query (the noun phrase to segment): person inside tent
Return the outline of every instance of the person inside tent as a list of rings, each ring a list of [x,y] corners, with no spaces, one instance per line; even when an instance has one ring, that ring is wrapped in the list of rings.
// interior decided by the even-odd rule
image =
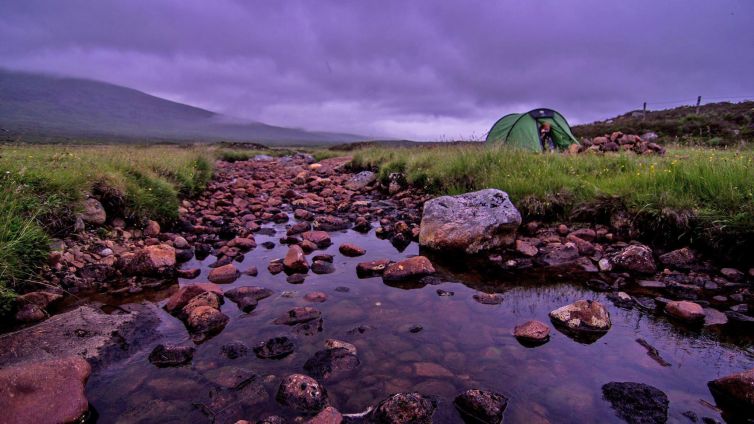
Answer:
[[[544,151],[555,151],[555,145],[554,141],[552,137],[551,127],[548,122],[543,122],[540,127],[540,138]]]

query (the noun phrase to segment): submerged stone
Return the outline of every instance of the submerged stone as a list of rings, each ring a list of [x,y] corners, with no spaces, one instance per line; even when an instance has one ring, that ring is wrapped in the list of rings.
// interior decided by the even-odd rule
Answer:
[[[666,394],[660,390],[652,386],[640,383],[628,382],[611,382],[602,387],[603,396],[611,405],[618,416],[627,422],[633,424],[660,424],[666,422],[669,402]]]

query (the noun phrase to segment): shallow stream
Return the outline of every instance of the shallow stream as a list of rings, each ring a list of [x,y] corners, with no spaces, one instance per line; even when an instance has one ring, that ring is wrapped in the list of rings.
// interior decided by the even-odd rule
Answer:
[[[545,275],[523,277],[482,275],[464,270],[464,263],[445,268],[441,259],[433,258],[443,284],[392,288],[379,277],[358,279],[355,269],[358,262],[382,258],[397,260],[420,253],[414,242],[401,253],[387,241],[352,231],[332,232],[333,246],[314,252],[334,254],[335,274],[316,275],[310,272],[303,284],[287,284],[285,274],[272,275],[266,270],[270,260],[283,257],[288,247],[277,243],[285,233],[285,225],[278,225],[275,235],[256,235],[257,246],[237,267],[242,271],[253,264],[260,270],[257,278],[245,275],[222,289],[245,285],[268,287],[276,294],[261,301],[254,311],[246,315],[227,299],[221,310],[231,318],[223,332],[198,345],[191,366],[158,369],[147,360],[150,349],[92,375],[86,392],[98,415],[98,422],[208,422],[211,418],[196,405],[208,404],[212,376],[229,366],[245,368],[259,375],[269,395],[269,401],[245,407],[217,420],[233,422],[237,419],[255,420],[270,414],[293,417],[293,412],[275,402],[275,394],[283,376],[303,372],[303,365],[330,337],[355,344],[361,364],[353,371],[324,383],[332,405],[343,413],[358,413],[395,392],[416,391],[439,398],[435,422],[462,422],[451,403],[455,395],[468,388],[483,388],[501,392],[510,399],[504,421],[511,423],[564,422],[593,423],[620,422],[608,402],[602,399],[601,386],[614,380],[646,383],[665,391],[670,401],[669,422],[691,422],[683,413],[691,411],[700,417],[720,418],[706,383],[713,378],[754,367],[754,353],[750,344],[730,335],[723,337],[708,330],[690,330],[665,319],[635,309],[627,310],[616,307],[601,293],[592,292],[577,281]],[[512,335],[514,326],[533,318],[547,323],[549,311],[582,298],[598,300],[608,307],[613,323],[612,330],[592,344],[582,344],[552,328],[550,342],[536,348],[523,347]],[[291,327],[273,324],[273,320],[296,306],[314,306],[323,313],[323,330],[312,335],[296,334]],[[280,334],[295,339],[295,353],[279,360],[257,358],[250,348]],[[192,343],[182,322],[161,310],[161,343]],[[250,347],[249,355],[230,360],[221,354],[222,345],[238,340]],[[481,305],[471,297],[479,290],[493,290],[503,295],[502,305]],[[367,255],[351,259],[338,253],[338,245],[348,241],[366,248]],[[183,265],[202,268],[202,275],[196,280],[180,280],[179,285],[204,281],[213,257]],[[670,366],[661,366],[636,339],[641,338],[656,348]],[[303,296],[312,291],[323,291],[329,298],[323,303],[309,303]],[[438,296],[437,289],[455,292],[453,296]],[[267,240],[276,243],[269,251],[260,245]],[[409,330],[418,324],[424,329],[414,333]],[[283,291],[294,291],[292,297],[283,297]]]

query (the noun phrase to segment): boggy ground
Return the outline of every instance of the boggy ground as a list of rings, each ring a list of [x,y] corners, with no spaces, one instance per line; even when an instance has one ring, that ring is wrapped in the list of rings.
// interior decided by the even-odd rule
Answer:
[[[93,406],[90,418],[106,422],[233,422],[237,420],[302,421],[317,414],[319,422],[336,422],[342,411],[348,421],[404,422],[399,417],[413,417],[416,422],[458,422],[461,411],[496,423],[503,414],[512,422],[615,421],[648,414],[657,419],[720,418],[705,383],[718,377],[753,367],[754,359],[746,347],[751,345],[750,276],[737,270],[718,268],[687,250],[658,255],[630,239],[629,223],[616,216],[610,226],[565,226],[526,222],[512,247],[474,256],[422,251],[428,260],[416,259],[422,204],[429,198],[395,176],[390,187],[381,188],[371,172],[355,174],[346,168],[347,159],[329,159],[316,164],[306,154],[277,159],[261,156],[253,160],[217,164],[215,178],[199,198],[182,202],[177,230],[168,234],[155,222],[142,229],[122,228],[116,221],[115,236],[104,240],[94,231],[66,240],[64,249],[53,256],[53,277],[70,291],[101,293],[78,301],[109,312],[103,318],[96,310],[74,309],[70,299],[61,309],[67,322],[103,322],[58,334],[44,324],[4,336],[0,362],[23,368],[34,337],[42,337],[53,357],[82,352],[54,340],[76,338],[91,345],[84,357],[95,366],[84,393]],[[609,313],[613,328],[590,335],[544,330],[527,332],[536,339],[516,341],[513,327],[530,320],[547,321],[549,312],[580,299],[595,300]],[[27,312],[43,319],[46,301],[55,297],[47,291],[29,296]],[[141,320],[149,331],[134,331],[132,323]],[[63,379],[86,381],[88,372]],[[637,404],[652,404],[650,412],[637,410]],[[115,342],[106,340],[112,329],[120,336]],[[672,301],[692,299],[697,306]],[[636,382],[636,387],[607,383]]]

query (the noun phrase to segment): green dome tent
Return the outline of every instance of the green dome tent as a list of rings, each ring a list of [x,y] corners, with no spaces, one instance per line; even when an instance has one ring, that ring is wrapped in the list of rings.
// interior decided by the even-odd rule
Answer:
[[[540,137],[540,128],[543,123],[549,123],[552,140],[555,146],[561,149],[567,149],[570,145],[579,143],[571,132],[570,127],[565,118],[556,110],[544,109],[535,109],[526,113],[505,115],[494,124],[487,135],[486,143],[500,143],[514,147],[540,152],[544,150],[544,145]]]

